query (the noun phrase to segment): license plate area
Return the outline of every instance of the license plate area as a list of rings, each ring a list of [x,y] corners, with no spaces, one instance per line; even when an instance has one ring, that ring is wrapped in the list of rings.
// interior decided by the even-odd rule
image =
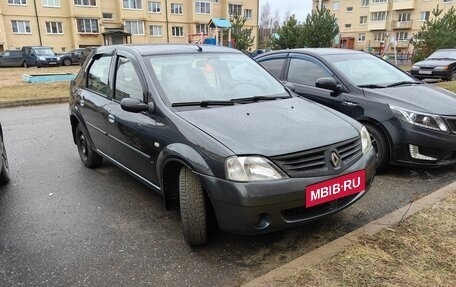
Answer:
[[[54,65],[58,63],[55,62],[49,62],[49,64]]]
[[[428,75],[432,74],[432,71],[430,70],[419,70],[419,74],[424,74]]]
[[[318,183],[311,185],[307,186],[305,190],[305,206],[310,207],[347,196],[361,192],[365,190],[365,170],[361,170],[352,173]]]

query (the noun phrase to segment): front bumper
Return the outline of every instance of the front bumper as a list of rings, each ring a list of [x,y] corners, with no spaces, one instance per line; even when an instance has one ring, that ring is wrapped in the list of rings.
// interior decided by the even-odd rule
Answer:
[[[456,165],[456,134],[435,131],[407,123],[401,122],[399,120],[393,119],[393,120],[383,123],[390,135],[392,144],[392,164],[399,165],[431,168],[436,167],[452,165]],[[438,160],[421,160],[412,158],[409,147],[412,145],[419,147],[420,154],[427,156],[436,158]]]
[[[447,79],[450,77],[451,73],[451,71],[449,70],[441,70],[427,69],[425,70],[411,70],[410,72],[413,77],[420,79]],[[424,71],[432,73],[430,74],[421,74],[420,71]]]
[[[60,60],[55,60],[57,61],[51,60],[47,60],[43,61],[39,60],[37,63],[38,66],[43,67],[60,66],[61,64]]]
[[[261,234],[285,229],[302,225],[308,222],[337,212],[347,207],[359,199],[369,190],[375,174],[375,153],[372,149],[349,168],[339,175],[302,178],[292,178],[275,181],[243,183],[227,181],[212,176],[201,175],[202,182],[210,197],[220,229],[228,232],[240,234]],[[306,186],[357,171],[362,169],[366,170],[366,187],[365,191],[305,209],[305,192]]]

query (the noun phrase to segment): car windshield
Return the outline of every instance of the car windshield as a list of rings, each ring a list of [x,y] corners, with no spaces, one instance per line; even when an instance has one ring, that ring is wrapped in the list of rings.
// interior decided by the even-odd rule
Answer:
[[[355,54],[351,53],[349,54],[325,55],[324,58],[329,62],[347,78],[351,82],[356,86],[385,87],[396,83],[411,82],[416,82],[416,80],[401,70],[389,64],[375,56],[365,53]]]
[[[456,50],[437,50],[426,59],[456,59]]]
[[[36,48],[35,50],[35,54],[38,56],[53,56],[55,55],[53,51],[51,50],[53,49],[47,48]]]
[[[282,97],[288,95],[283,86],[273,77],[254,61],[244,54],[226,53],[201,53],[197,54],[182,54],[178,56],[172,55],[164,55],[148,57],[148,61],[160,84],[169,102],[173,104],[177,103],[211,101],[228,101],[236,99],[253,98],[256,100],[266,97]]]

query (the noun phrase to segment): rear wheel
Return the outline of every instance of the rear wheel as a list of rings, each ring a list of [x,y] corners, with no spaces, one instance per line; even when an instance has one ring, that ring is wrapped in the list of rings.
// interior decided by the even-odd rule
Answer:
[[[453,70],[449,78],[447,79],[450,81],[456,81],[456,70]]]
[[[23,62],[23,66],[24,68],[28,68],[31,66],[28,65],[26,61]]]
[[[184,167],[180,169],[179,180],[179,196],[181,220],[184,238],[189,246],[202,245],[207,243],[208,225],[207,212],[207,208],[202,185],[199,179],[190,169]]]
[[[91,168],[95,168],[100,166],[102,162],[103,157],[96,153],[89,140],[86,132],[84,128],[82,128],[81,124],[78,124],[75,131],[76,135],[76,142],[78,149],[79,155],[82,162],[86,167]]]
[[[369,133],[372,145],[376,152],[376,167],[378,171],[385,170],[388,165],[390,156],[390,152],[388,142],[386,137],[384,133],[377,127],[371,124],[364,124]]]
[[[0,159],[2,162],[2,167],[0,173],[0,184],[4,184],[8,183],[10,179],[9,176],[9,169],[8,160],[5,148],[4,146],[3,153]]]

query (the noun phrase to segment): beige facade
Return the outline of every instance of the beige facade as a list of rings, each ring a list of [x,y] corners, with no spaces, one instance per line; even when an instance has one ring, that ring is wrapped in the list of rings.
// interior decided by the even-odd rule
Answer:
[[[451,7],[456,4],[456,0],[322,0],[322,4],[333,13],[337,19],[340,31],[338,46],[348,48],[369,51],[376,53],[381,53],[385,46],[389,49],[385,52],[392,52],[395,44],[398,52],[411,54],[413,50],[413,44],[410,44],[410,40],[419,30],[427,18],[432,17],[432,10],[438,6],[443,10],[442,16]],[[318,5],[319,0],[314,0],[314,5]]]
[[[215,36],[215,29],[210,29],[207,25],[212,18],[228,18],[233,13],[241,13],[247,16],[246,27],[253,27],[252,35],[257,35],[258,27],[258,0],[154,0],[150,1],[146,0],[0,0],[0,50],[15,49],[28,45],[40,45],[53,47],[55,52],[63,52],[82,47],[103,45],[105,41],[102,33],[114,30],[121,30],[131,33],[131,42],[135,44],[146,43],[186,43],[190,40],[201,41],[201,32],[206,37]],[[113,39],[116,44],[121,39]]]

